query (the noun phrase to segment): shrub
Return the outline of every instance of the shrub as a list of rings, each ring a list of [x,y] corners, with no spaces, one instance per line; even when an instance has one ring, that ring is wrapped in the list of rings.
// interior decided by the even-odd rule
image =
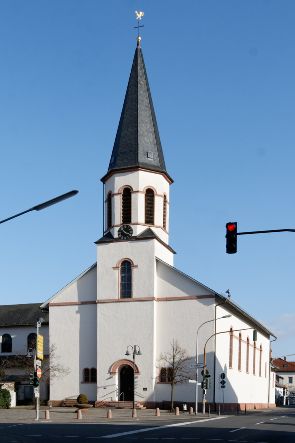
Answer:
[[[5,409],[9,409],[11,405],[11,397],[10,392],[6,389],[0,389],[0,408]]]
[[[83,394],[80,394],[77,398],[77,403],[80,404],[88,404],[88,399],[87,395]]]

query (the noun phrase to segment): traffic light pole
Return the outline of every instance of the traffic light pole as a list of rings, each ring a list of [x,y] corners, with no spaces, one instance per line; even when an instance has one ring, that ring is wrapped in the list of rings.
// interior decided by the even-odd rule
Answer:
[[[260,234],[268,233],[281,232],[295,232],[295,229],[278,229],[274,230],[269,230],[251,231],[241,232],[237,232],[236,235],[243,235]]]
[[[38,319],[36,325],[36,344],[35,348],[34,365],[34,378],[35,380],[35,375],[37,372],[37,345],[39,333],[39,328],[41,327],[41,323],[40,319]],[[39,386],[35,387],[34,388],[34,393],[36,401],[36,416],[35,420],[37,421],[39,420],[40,412],[40,390]]]

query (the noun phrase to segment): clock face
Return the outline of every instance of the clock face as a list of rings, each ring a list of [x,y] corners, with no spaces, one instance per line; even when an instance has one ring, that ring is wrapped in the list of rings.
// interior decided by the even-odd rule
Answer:
[[[121,239],[127,239],[131,237],[133,233],[133,230],[131,226],[129,225],[122,225],[118,230],[118,237]]]

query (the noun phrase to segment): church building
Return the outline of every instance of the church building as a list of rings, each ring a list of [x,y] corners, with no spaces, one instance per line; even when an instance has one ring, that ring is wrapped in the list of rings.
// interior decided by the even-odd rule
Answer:
[[[195,383],[198,370],[198,382],[202,381],[201,369],[196,369],[196,360],[200,365],[205,363],[211,378],[206,393],[206,403],[227,404],[228,408],[258,408],[272,406],[274,402],[274,380],[270,368],[270,339],[273,334],[263,325],[228,298],[220,294],[175,268],[173,263],[175,252],[169,243],[170,186],[173,181],[166,167],[139,36],[137,43],[121,115],[107,173],[101,178],[104,189],[104,235],[96,241],[97,261],[40,307],[49,311],[49,342],[55,349],[60,364],[69,369],[63,376],[53,378],[50,383],[50,401],[56,405],[68,398],[75,398],[82,393],[98,405],[131,401],[150,407],[162,407],[170,401],[171,366],[167,358],[175,342],[186,354],[186,377],[175,386],[175,403],[192,405],[200,404],[204,393],[201,385]]]

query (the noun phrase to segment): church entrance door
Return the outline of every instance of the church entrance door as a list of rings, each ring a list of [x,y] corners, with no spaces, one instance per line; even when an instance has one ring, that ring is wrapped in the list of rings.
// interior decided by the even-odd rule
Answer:
[[[120,368],[119,377],[119,400],[123,401],[133,401],[134,395],[134,371],[132,367],[128,365],[125,365]]]

